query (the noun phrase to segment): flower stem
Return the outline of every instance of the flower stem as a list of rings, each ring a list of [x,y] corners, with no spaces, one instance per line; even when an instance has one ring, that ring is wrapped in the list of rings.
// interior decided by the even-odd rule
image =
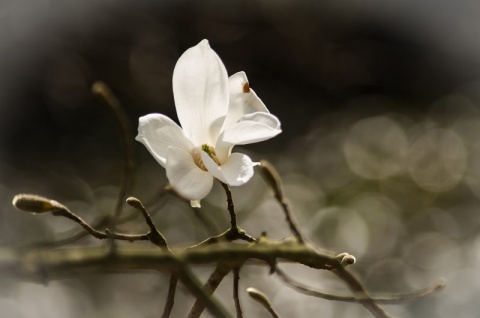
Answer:
[[[230,214],[231,221],[230,219],[231,227],[232,231],[233,230],[237,228],[236,216],[234,208],[234,202],[233,204],[232,194],[230,189],[228,185],[222,182],[220,182],[220,183],[224,189],[227,197],[227,208]]]

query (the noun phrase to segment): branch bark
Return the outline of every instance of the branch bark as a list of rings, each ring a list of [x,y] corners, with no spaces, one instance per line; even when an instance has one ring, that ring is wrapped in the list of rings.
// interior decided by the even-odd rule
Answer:
[[[293,240],[276,241],[265,238],[261,238],[258,242],[251,244],[221,243],[193,248],[172,251],[162,250],[155,246],[136,246],[120,245],[113,251],[107,246],[83,247],[73,247],[62,249],[36,249],[23,252],[11,249],[0,249],[0,271],[15,276],[23,276],[30,277],[38,275],[46,275],[50,278],[54,278],[81,272],[96,267],[102,272],[137,270],[166,270],[175,269],[176,264],[180,263],[189,264],[205,264],[216,263],[228,259],[232,265],[241,264],[248,260],[254,259],[264,261],[269,264],[273,264],[278,260],[285,260],[300,263],[316,269],[333,269],[341,266],[334,254],[329,252],[321,253],[310,247]]]

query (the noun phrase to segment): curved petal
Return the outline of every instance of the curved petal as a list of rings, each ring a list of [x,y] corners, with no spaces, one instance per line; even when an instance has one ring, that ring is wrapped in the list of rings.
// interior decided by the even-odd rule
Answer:
[[[213,185],[213,179],[210,173],[201,169],[194,163],[193,158],[190,153],[182,149],[175,147],[169,147],[167,152],[166,169],[166,174],[171,186],[183,197],[190,200],[201,200],[209,193]]]
[[[179,59],[175,67],[173,75],[173,90],[177,114],[182,127],[187,135],[197,147],[205,143],[213,145],[217,138],[220,130],[221,124],[228,111],[228,78],[226,70],[222,62],[218,56],[210,47],[207,40],[203,40],[197,45],[187,50]]]
[[[224,132],[223,137],[223,141],[229,143],[237,145],[244,144],[254,143],[267,140],[281,133],[280,122],[274,115],[257,112],[259,113],[248,114],[244,116],[234,125],[227,128]]]
[[[244,115],[256,112],[261,112],[270,113],[262,101],[250,87],[245,72],[239,72],[229,77],[228,81],[229,89],[229,107],[227,116],[225,120],[224,127],[225,128],[236,123]]]
[[[229,156],[225,163],[219,166],[212,160],[208,154],[203,151],[201,153],[203,163],[208,170],[214,177],[227,184],[231,186],[239,186],[244,184],[250,180],[254,173],[253,167],[254,165],[251,159],[247,155],[239,153],[234,153]]]
[[[168,146],[174,146],[183,149],[189,153],[193,147],[192,143],[186,138],[183,131],[176,123],[166,116],[161,114],[150,114],[139,118],[138,134],[135,139],[143,144],[157,161],[161,165],[165,167]]]
[[[272,138],[281,133],[281,128],[280,121],[273,114],[258,112],[256,113],[244,115],[237,123],[225,129],[220,136],[215,146],[217,158],[218,158],[220,162],[224,162],[230,153],[233,146],[236,145],[243,145],[263,141]]]

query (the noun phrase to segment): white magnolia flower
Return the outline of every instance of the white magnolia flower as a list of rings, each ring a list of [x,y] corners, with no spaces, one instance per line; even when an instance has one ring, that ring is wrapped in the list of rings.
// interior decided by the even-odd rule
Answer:
[[[211,49],[207,40],[203,40],[196,46],[189,49],[179,58],[173,73],[173,89],[176,108],[181,127],[169,118],[161,114],[150,114],[140,118],[139,123],[137,140],[143,143],[159,164],[164,167],[170,184],[181,196],[192,201],[192,205],[197,204],[211,191],[214,177],[231,186],[244,185],[253,175],[254,162],[245,154],[231,152],[234,145],[244,145],[269,139],[281,133],[279,120],[269,112],[263,103],[249,86],[245,73],[240,72],[228,77],[225,67],[216,53]]]

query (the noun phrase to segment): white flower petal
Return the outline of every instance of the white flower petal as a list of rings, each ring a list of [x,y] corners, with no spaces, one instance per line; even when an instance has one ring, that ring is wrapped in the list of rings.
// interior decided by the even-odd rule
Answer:
[[[203,40],[198,45],[187,50],[179,59],[175,67],[173,75],[173,89],[177,114],[182,127],[187,135],[197,148],[203,144],[214,144],[217,138],[228,110],[228,78],[226,70],[222,62],[218,56],[210,47],[207,40]]]
[[[230,154],[231,150],[234,145],[243,145],[263,141],[272,138],[281,133],[280,122],[273,114],[258,112],[256,113],[244,115],[237,123],[225,129],[220,136],[215,146],[217,158],[223,163]]]
[[[236,123],[244,115],[256,112],[262,112],[269,113],[269,111],[261,100],[249,86],[248,80],[244,72],[239,72],[229,77],[229,107],[227,116],[225,120],[224,127],[225,128]]]
[[[244,184],[250,180],[254,173],[252,160],[248,156],[244,154],[238,153],[234,153],[230,155],[225,163],[219,166],[210,158],[208,154],[203,151],[201,153],[203,163],[208,170],[214,177],[227,184],[231,186],[239,186]]]
[[[234,125],[227,128],[224,132],[222,141],[236,145],[255,143],[266,140],[267,140],[281,133],[280,122],[274,115],[257,112],[259,113],[248,114],[244,116]]]
[[[213,185],[213,179],[210,173],[201,169],[194,163],[193,158],[190,153],[182,149],[175,147],[169,147],[167,152],[166,169],[167,177],[172,187],[183,197],[190,200],[201,200],[209,193]]]
[[[189,153],[193,147],[192,143],[186,138],[183,131],[176,123],[166,116],[159,114],[150,114],[139,118],[138,134],[135,139],[145,145],[145,146],[155,159],[164,167],[165,167],[168,146],[172,146],[183,149]]]
[[[226,183],[226,180],[220,170],[220,168],[214,161],[206,152],[202,150],[200,152],[203,163],[207,169],[213,176],[214,177],[220,180],[221,182]]]

